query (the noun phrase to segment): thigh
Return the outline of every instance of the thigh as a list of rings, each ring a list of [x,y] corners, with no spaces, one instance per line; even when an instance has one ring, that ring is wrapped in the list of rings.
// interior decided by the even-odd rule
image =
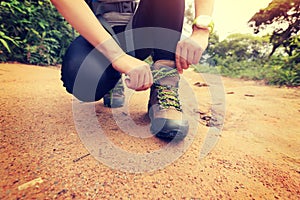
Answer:
[[[185,0],[141,0],[138,9],[133,17],[132,24],[133,29],[139,28],[134,33],[134,39],[133,39],[135,47],[143,46],[150,47],[144,49],[136,50],[136,55],[139,59],[141,57],[143,58],[150,54],[152,55],[154,60],[165,59],[171,60],[175,59],[174,53],[176,49],[176,45],[180,39],[183,25],[185,5]]]
[[[160,27],[174,30],[180,32],[182,31],[183,22],[184,18],[185,6],[185,0],[141,0],[138,8],[133,18],[133,28],[150,27]]]
[[[68,92],[72,93],[74,96],[83,101],[95,101],[101,99],[109,90],[113,88],[120,78],[121,77],[120,73],[113,69],[109,61],[86,40],[81,36],[75,39],[68,49],[64,57],[62,67],[61,73],[62,77],[61,78]]]

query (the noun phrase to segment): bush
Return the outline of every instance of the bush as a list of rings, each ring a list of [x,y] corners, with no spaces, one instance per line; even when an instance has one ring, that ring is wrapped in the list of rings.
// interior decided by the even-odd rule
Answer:
[[[264,74],[266,82],[269,84],[277,85],[284,86],[282,85],[291,86],[300,86],[300,63],[293,62],[289,59],[283,60],[276,58],[277,59],[272,59],[265,67],[265,74]]]
[[[26,1],[7,0],[1,1],[0,6],[1,13],[0,14],[0,62],[15,61],[25,63],[41,65],[55,65],[61,63],[62,57],[73,38],[73,32],[71,27],[56,10],[49,0],[43,1],[40,0],[36,1],[24,0]]]
[[[196,72],[201,73],[217,74],[220,74],[220,70],[218,66],[212,66],[204,65],[198,64],[200,65],[194,65],[192,66]]]
[[[230,58],[224,59],[220,59],[218,60],[218,64],[219,65],[215,66],[195,65],[194,67],[196,72],[207,73],[218,73],[222,75],[235,78],[239,78],[255,80],[261,80],[264,78],[262,73],[263,69],[262,66],[264,65],[260,62],[256,61],[248,61],[242,60],[244,61],[238,61],[231,57]]]
[[[233,57],[222,59],[218,59],[218,66],[196,65],[195,64],[194,68],[196,72],[207,73],[217,73],[225,76],[250,80],[264,80],[267,84],[283,86],[300,86],[300,63],[295,62],[288,57],[280,56],[282,57],[274,57],[267,61],[258,60],[256,61],[252,61],[244,60],[238,61]]]

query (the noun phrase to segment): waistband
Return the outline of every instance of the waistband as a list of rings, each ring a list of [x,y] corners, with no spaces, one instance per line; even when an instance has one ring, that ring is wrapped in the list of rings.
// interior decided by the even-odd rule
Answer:
[[[126,2],[137,2],[137,3],[141,0],[91,0],[91,2],[96,2],[111,3]]]
[[[103,14],[111,12],[128,13],[134,13],[136,8],[137,8],[138,2],[139,1],[133,0],[94,0],[91,2],[91,6],[93,11],[95,15],[99,15],[99,14],[103,15]]]

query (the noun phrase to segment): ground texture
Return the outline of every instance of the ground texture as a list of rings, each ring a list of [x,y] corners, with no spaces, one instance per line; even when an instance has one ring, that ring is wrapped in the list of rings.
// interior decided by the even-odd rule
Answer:
[[[199,102],[199,108],[192,110],[197,118],[198,123],[193,139],[187,138],[192,143],[180,157],[168,165],[157,170],[141,173],[132,173],[112,168],[96,160],[85,147],[75,127],[72,105],[72,96],[65,91],[60,80],[60,71],[56,68],[49,68],[15,64],[0,64],[0,176],[0,199],[296,199],[300,199],[300,90],[296,88],[280,88],[265,86],[260,83],[222,78],[224,85],[226,108],[225,122],[217,144],[207,156],[199,160],[199,154],[204,143],[212,113],[211,108],[214,102],[210,101],[209,94],[211,85],[205,83],[198,74],[186,70],[184,75]],[[95,104],[95,113],[108,139],[123,150],[134,153],[150,153],[164,147],[167,143],[152,137],[135,137],[123,132],[113,118],[113,111],[103,106],[102,100]],[[129,105],[129,111],[131,118],[135,123],[146,127],[149,121],[145,115],[146,111],[148,92],[141,92],[132,94]],[[129,127],[129,132],[143,132]],[[184,145],[184,141],[176,145]],[[144,129],[147,136],[148,129]],[[126,117],[129,113],[123,113]]]

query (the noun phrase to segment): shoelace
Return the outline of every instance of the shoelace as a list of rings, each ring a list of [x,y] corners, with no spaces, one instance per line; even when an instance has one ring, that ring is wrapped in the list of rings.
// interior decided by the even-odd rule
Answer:
[[[174,77],[179,76],[177,70],[175,69],[170,69],[162,67],[159,69],[153,69],[152,71],[154,83],[154,86],[158,91],[157,99],[158,97],[158,103],[161,107],[166,109],[172,107],[181,112],[182,110],[180,102],[178,96],[178,88],[174,86],[162,85],[159,84],[159,80],[164,78],[167,77]]]
[[[124,87],[122,81],[122,80],[121,78],[112,90],[110,90],[110,95],[112,98],[113,94],[118,94],[122,95],[124,91]]]
[[[117,83],[114,88],[109,91],[110,103],[112,106],[113,104],[113,98],[114,94],[116,94],[123,95],[124,89],[123,83],[121,78]]]
[[[124,88],[123,83],[121,78],[118,83],[116,85],[114,89],[114,93],[123,94],[124,90]]]

